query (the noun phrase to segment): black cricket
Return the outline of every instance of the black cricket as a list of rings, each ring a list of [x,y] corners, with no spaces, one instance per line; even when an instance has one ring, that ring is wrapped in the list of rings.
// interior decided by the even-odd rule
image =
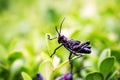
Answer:
[[[72,58],[72,54],[76,55],[77,56],[81,56],[83,54],[90,54],[91,52],[91,46],[88,45],[90,45],[90,41],[85,41],[87,42],[81,43],[81,42],[77,40],[73,40],[68,38],[61,34],[61,30],[63,22],[64,22],[65,18],[64,18],[61,23],[60,25],[60,29],[59,32],[56,26],[55,27],[56,31],[58,35],[58,37],[50,38],[50,35],[48,35],[48,39],[51,40],[58,38],[56,39],[58,39],[58,43],[61,44],[56,48],[55,49],[53,53],[52,53],[50,57],[52,57],[60,47],[64,46],[69,52],[70,50],[69,61],[71,65],[71,73],[72,71],[72,62],[71,64]]]

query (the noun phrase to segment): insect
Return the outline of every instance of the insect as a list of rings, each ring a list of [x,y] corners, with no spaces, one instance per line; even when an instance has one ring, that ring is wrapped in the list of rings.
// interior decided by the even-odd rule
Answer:
[[[72,68],[72,63],[71,62],[72,58],[72,54],[76,55],[77,56],[81,56],[83,54],[90,54],[91,52],[91,46],[88,45],[90,45],[90,41],[85,41],[87,42],[81,43],[81,42],[77,40],[73,40],[68,38],[61,34],[62,25],[65,19],[66,18],[64,18],[61,23],[60,25],[60,29],[59,32],[56,25],[55,28],[55,29],[58,35],[58,37],[50,38],[50,35],[48,35],[48,39],[51,40],[58,38],[56,39],[58,39],[58,43],[61,44],[56,48],[55,49],[53,53],[52,53],[50,57],[52,57],[60,47],[64,46],[69,52],[70,50],[69,61],[71,65],[71,70]],[[72,73],[72,70],[71,71]]]

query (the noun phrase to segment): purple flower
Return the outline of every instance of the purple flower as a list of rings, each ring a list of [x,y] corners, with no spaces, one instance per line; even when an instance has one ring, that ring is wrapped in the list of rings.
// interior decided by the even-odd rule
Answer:
[[[37,76],[38,80],[44,80],[40,73],[37,73]]]
[[[72,80],[72,73],[66,73],[64,76],[64,80]]]
[[[63,76],[61,76],[55,79],[56,80],[72,80],[72,73],[67,73]]]
[[[70,73],[67,73],[64,75],[56,78],[55,80],[72,80],[72,73],[68,72]],[[37,73],[37,76],[38,80],[44,80],[40,73]]]
[[[58,77],[54,80],[64,80],[64,76],[59,76],[61,77]]]

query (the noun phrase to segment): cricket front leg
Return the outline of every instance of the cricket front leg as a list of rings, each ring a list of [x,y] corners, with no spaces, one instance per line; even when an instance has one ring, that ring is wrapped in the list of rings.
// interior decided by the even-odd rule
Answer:
[[[62,45],[63,44],[60,45],[56,48],[55,49],[53,53],[52,53],[50,57],[52,57],[56,52]]]
[[[53,40],[57,38],[57,37],[50,38],[50,35],[47,35],[49,40]]]

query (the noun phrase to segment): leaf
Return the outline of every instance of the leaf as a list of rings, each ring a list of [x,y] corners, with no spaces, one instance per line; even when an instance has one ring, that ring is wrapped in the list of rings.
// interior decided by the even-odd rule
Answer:
[[[115,49],[111,50],[111,55],[116,57],[116,59],[120,64],[120,50],[118,49]]]
[[[48,51],[50,56],[51,54],[56,47],[55,48],[56,42],[56,40],[50,40],[48,39],[48,35],[50,35],[50,38],[54,38],[48,33],[46,33],[46,39]]]
[[[99,60],[98,65],[99,66],[102,61],[103,60],[107,57],[110,57],[111,53],[110,49],[107,49],[103,50],[103,51],[100,56],[98,62]]]
[[[17,59],[19,59],[23,57],[23,56],[22,52],[11,52],[13,53],[9,54],[8,58],[8,62],[11,64],[12,63]]]
[[[24,80],[32,80],[32,78],[25,72],[23,72],[21,73]]]
[[[50,59],[46,59],[40,64],[39,69],[39,71],[43,77],[44,78],[46,79],[44,80],[51,80],[51,75],[53,71],[53,68],[52,63]]]
[[[12,65],[11,64],[10,75],[12,77],[16,76],[14,75],[16,74],[20,71],[23,65],[23,60],[17,59],[19,60],[14,61]]]
[[[96,72],[88,74],[85,78],[85,80],[104,80],[104,78],[102,74],[98,72]]]
[[[107,57],[109,58],[105,58],[100,64],[99,69],[102,74],[103,74],[104,78],[108,77],[107,76],[111,71],[113,67],[115,62],[115,58],[113,57]]]
[[[69,60],[67,60],[63,62],[56,68],[55,69],[52,75],[53,75],[60,71],[61,68],[65,66],[65,65],[69,63]],[[73,60],[77,59],[83,56],[76,56],[71,59]]]
[[[48,33],[46,33],[45,38],[46,38],[47,46],[49,54],[50,54],[51,51],[50,50],[48,39],[48,35],[51,35]]]

